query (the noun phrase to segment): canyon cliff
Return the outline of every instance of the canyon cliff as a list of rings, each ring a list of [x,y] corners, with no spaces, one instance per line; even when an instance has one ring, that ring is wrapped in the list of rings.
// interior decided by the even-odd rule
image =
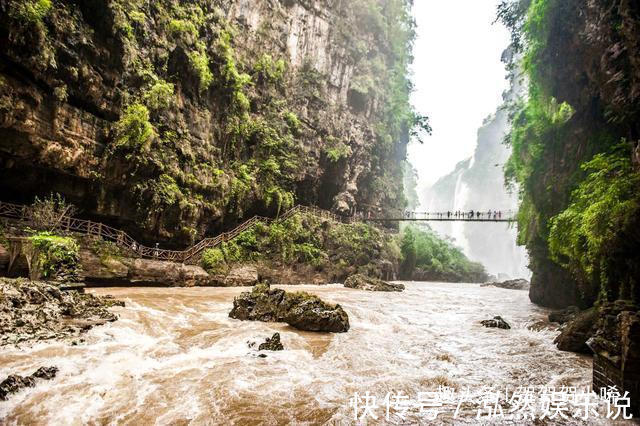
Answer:
[[[42,0],[0,1],[0,41],[4,49],[0,58],[0,192],[2,200],[29,204],[35,197],[57,192],[80,208],[82,216],[123,228],[140,240],[182,247],[207,234],[226,230],[252,214],[274,215],[296,203],[311,204],[343,214],[403,207],[402,174],[406,145],[418,127],[428,131],[427,119],[416,114],[407,102],[411,85],[406,74],[414,35],[408,0],[336,0],[194,1],[162,0],[154,2],[109,0],[56,1]]]

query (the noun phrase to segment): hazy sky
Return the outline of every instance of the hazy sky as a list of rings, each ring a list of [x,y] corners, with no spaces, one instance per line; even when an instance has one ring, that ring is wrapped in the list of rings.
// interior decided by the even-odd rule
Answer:
[[[434,135],[426,138],[423,145],[416,143],[410,145],[408,158],[419,172],[419,190],[434,183],[438,178],[452,171],[456,163],[471,156],[475,147],[477,130],[485,117],[492,113],[501,102],[501,95],[507,86],[504,67],[500,60],[501,53],[509,43],[508,31],[500,24],[493,24],[498,0],[414,0],[414,11],[418,35],[414,49],[413,80],[415,87],[412,101],[418,111],[429,116]]]

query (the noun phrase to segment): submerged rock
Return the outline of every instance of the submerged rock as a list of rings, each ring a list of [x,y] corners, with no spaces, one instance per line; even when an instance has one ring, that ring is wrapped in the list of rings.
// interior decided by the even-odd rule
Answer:
[[[260,344],[258,348],[259,351],[265,350],[274,351],[279,351],[284,350],[284,346],[282,344],[280,340],[280,334],[276,332],[271,338],[267,338],[265,342]]]
[[[481,324],[486,327],[495,328],[505,329],[509,329],[511,328],[509,324],[501,317],[500,316],[496,316],[492,319],[486,320],[481,321]]]
[[[35,372],[32,375],[24,377],[19,375],[10,375],[0,383],[0,400],[6,401],[9,395],[18,392],[27,387],[34,387],[36,383],[36,379],[40,379],[49,380],[54,378],[58,372],[58,368],[54,366],[50,367],[41,367]]]
[[[490,286],[507,289],[518,290],[529,290],[531,284],[525,279],[512,279],[514,280],[509,280],[501,282],[492,282],[481,284],[481,287],[486,287]]]
[[[379,279],[366,276],[362,274],[354,274],[347,278],[344,284],[344,287],[364,290],[369,291],[400,292],[404,290],[405,286],[402,284],[389,283]]]
[[[564,324],[572,319],[578,314],[580,313],[580,309],[575,306],[570,306],[566,308],[561,310],[551,312],[548,316],[550,322],[555,322],[560,324]]]
[[[587,341],[596,333],[596,323],[598,316],[596,308],[591,308],[576,315],[568,322],[560,334],[555,338],[554,342],[557,346],[559,350],[580,353],[591,354],[592,352],[587,345]]]
[[[233,306],[229,316],[236,319],[269,322],[285,322],[298,329],[309,331],[345,332],[349,329],[348,314],[338,305],[331,305],[324,302],[316,296],[302,292],[288,293],[280,289],[271,289],[268,284],[258,284],[249,292],[242,293],[234,299]]]
[[[119,301],[109,297],[100,297],[75,290],[63,291],[57,285],[23,279],[12,279],[0,278],[0,346],[4,345],[75,336],[95,326],[109,322],[116,321],[119,317],[106,309],[113,306],[124,306],[124,302]]]

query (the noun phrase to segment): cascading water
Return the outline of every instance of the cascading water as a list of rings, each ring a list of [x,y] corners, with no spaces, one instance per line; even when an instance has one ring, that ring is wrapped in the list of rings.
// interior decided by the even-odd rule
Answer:
[[[502,142],[508,125],[506,113],[500,109],[478,132],[478,140],[475,152],[471,158],[459,163],[452,173],[442,178],[424,194],[429,211],[500,211],[517,210],[517,197],[505,189],[502,166],[508,158],[510,151]],[[528,257],[523,247],[516,246],[517,229],[504,223],[481,223],[455,222],[453,223],[435,223],[431,225],[434,230],[443,235],[450,235],[470,259],[482,263],[490,273],[498,277],[529,278],[531,274],[527,267]]]

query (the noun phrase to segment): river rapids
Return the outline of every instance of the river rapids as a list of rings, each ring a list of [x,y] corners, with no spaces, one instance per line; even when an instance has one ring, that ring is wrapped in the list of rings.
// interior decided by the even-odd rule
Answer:
[[[29,374],[42,365],[56,365],[60,370],[57,377],[12,396],[7,402],[0,402],[0,417],[3,424],[172,424],[354,424],[356,394],[377,396],[377,420],[368,417],[367,423],[425,424],[428,420],[414,408],[402,414],[392,411],[387,419],[383,400],[388,393],[401,393],[416,401],[418,393],[444,389],[479,391],[484,386],[513,389],[522,386],[589,386],[591,379],[591,358],[557,350],[551,341],[558,332],[544,325],[548,311],[529,303],[527,292],[465,284],[433,283],[407,283],[403,293],[376,293],[359,291],[336,285],[281,287],[290,290],[304,290],[341,305],[348,312],[352,329],[344,334],[328,334],[298,331],[284,324],[237,321],[228,317],[234,297],[246,288],[105,288],[89,290],[99,295],[110,294],[126,302],[126,308],[114,308],[120,320],[88,331],[78,346],[63,342],[41,343],[29,348],[0,348],[0,375]],[[436,423],[475,424],[477,407],[462,404],[458,418],[453,418],[456,402],[446,404]],[[264,359],[247,342],[261,342],[279,331],[285,351],[267,352]],[[478,321],[500,315],[512,325],[512,330],[482,328]],[[561,423],[577,423],[571,419]]]

